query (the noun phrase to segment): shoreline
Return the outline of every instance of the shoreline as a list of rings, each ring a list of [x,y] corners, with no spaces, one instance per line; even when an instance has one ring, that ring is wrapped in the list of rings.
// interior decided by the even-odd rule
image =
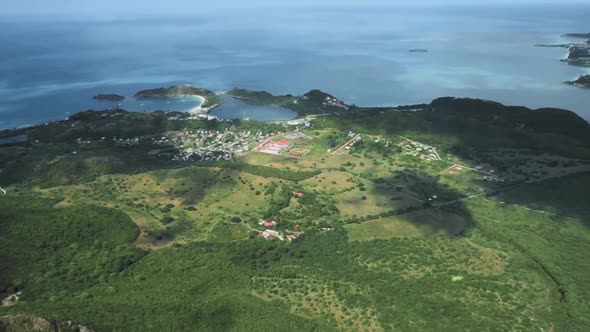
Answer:
[[[188,113],[191,114],[195,114],[206,113],[207,111],[207,109],[203,109],[202,107],[205,103],[207,98],[197,95],[192,96],[195,97],[200,100],[200,101],[199,105],[196,106],[187,110]]]
[[[205,114],[209,114],[210,111],[222,105],[221,103],[215,104],[208,107],[203,107],[207,100],[207,98],[202,96],[197,95],[193,95],[193,97],[198,97],[201,101],[201,103],[197,106],[186,111],[192,115]]]
[[[198,98],[199,104],[195,106],[186,108],[177,112],[187,113],[194,116],[201,115],[208,115],[210,111],[222,105],[222,103],[214,104],[207,107],[203,107],[207,102],[207,98],[200,95],[178,95],[180,96],[166,97],[164,98],[187,98],[194,97]],[[28,128],[46,125],[57,122],[68,120],[69,116],[64,117],[60,116],[53,119],[49,119],[42,121],[18,125],[10,127],[5,127],[0,124],[0,132],[7,132],[23,130]],[[561,109],[570,110],[585,120],[590,122],[590,118],[583,112],[579,113],[576,111],[571,110],[571,108],[564,107]],[[247,98],[240,97],[225,93],[220,94],[226,96],[233,98],[242,100]],[[521,105],[531,109],[543,108],[542,106],[537,107],[526,105]],[[120,105],[109,109],[121,109],[126,110],[123,105],[123,109]],[[143,110],[141,111],[128,111],[131,112],[150,112],[154,110]],[[583,70],[590,74],[590,68],[583,68]],[[503,104],[514,105],[508,102],[498,101]],[[99,111],[104,109],[87,109],[90,110]],[[290,121],[288,120],[270,120],[273,121]],[[482,99],[477,97],[469,97],[473,99]],[[382,106],[385,107],[398,107],[399,105],[395,106]],[[82,110],[74,113],[76,114],[83,111]],[[564,80],[560,83],[566,83]],[[571,86],[579,87],[572,84]]]

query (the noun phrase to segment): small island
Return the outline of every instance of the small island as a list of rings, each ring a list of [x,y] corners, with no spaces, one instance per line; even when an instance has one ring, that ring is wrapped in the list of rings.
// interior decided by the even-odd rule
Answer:
[[[114,94],[98,94],[94,96],[93,99],[98,100],[119,101],[121,101],[125,99],[125,97],[120,95]]]
[[[590,88],[590,75],[581,75],[581,76],[577,78],[578,79],[571,81],[567,81],[563,83],[567,84],[572,85],[583,88]]]

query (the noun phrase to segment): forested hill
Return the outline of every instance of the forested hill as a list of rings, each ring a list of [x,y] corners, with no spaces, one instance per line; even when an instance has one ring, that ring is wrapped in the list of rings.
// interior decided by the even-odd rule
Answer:
[[[517,126],[527,130],[532,130],[539,133],[550,133],[562,135],[581,140],[590,140],[590,124],[575,113],[567,110],[552,108],[543,108],[534,110],[521,106],[506,106],[501,103],[479,99],[444,97],[433,100],[430,105],[434,112],[442,113],[454,116],[466,117],[496,124],[497,125]]]
[[[167,88],[161,88],[141,90],[134,95],[135,98],[153,98],[172,97],[195,96],[204,96],[209,95],[214,93],[209,90],[195,87],[191,85],[183,85],[181,86],[171,86]]]

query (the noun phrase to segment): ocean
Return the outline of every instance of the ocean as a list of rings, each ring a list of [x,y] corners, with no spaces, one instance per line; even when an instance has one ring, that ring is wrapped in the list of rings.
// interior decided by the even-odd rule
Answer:
[[[275,94],[302,94],[311,89],[321,89],[349,103],[364,106],[402,105],[428,102],[440,96],[475,97],[534,108],[557,107],[571,110],[590,120],[590,91],[561,84],[590,70],[569,66],[559,61],[565,54],[565,49],[532,47],[538,43],[562,43],[561,34],[572,32],[590,32],[590,5],[466,6],[423,7],[380,5],[333,6],[304,4],[300,6],[217,10],[156,18],[147,17],[102,19],[36,19],[0,17],[0,114],[0,128],[30,125],[63,118],[78,111],[110,107],[114,104],[91,100],[92,96],[99,93],[113,93],[130,96],[141,89],[189,83],[216,91],[238,87],[268,91]],[[194,101],[165,101],[147,105],[128,99],[123,105],[133,111],[157,109],[186,110],[194,107]],[[232,103],[223,113],[238,117],[245,115],[243,103]],[[270,111],[250,109],[246,117],[257,118],[257,114]],[[413,48],[426,48],[428,53],[407,52]]]

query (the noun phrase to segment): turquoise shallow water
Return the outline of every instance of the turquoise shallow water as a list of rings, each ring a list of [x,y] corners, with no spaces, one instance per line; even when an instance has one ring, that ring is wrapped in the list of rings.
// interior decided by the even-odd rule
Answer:
[[[422,103],[441,96],[476,97],[535,108],[547,106],[571,109],[590,120],[590,91],[567,86],[561,83],[587,71],[558,62],[566,50],[555,48],[536,48],[532,44],[562,42],[561,33],[590,31],[587,18],[590,13],[590,4],[566,7],[557,5],[445,7],[433,8],[382,5],[330,6],[321,7],[308,5],[282,10],[279,6],[267,9],[208,11],[203,5],[197,19],[192,15],[162,19],[134,19],[106,21],[78,20],[28,21],[0,18],[0,29],[11,33],[0,34],[0,128],[28,125],[62,118],[77,111],[112,107],[109,103],[95,101],[90,98],[97,93],[114,93],[131,96],[138,90],[176,84],[191,83],[214,90],[228,90],[236,86],[280,94],[299,94],[318,88],[335,95],[350,104],[377,106]],[[141,105],[127,99],[123,106],[133,111],[152,109],[185,110],[192,108],[191,101],[157,101]],[[244,113],[244,105],[237,104],[233,110],[228,103],[221,111],[237,116]],[[264,118],[269,110],[249,108],[249,117],[258,112]],[[409,48],[428,48],[429,53],[409,53]]]

